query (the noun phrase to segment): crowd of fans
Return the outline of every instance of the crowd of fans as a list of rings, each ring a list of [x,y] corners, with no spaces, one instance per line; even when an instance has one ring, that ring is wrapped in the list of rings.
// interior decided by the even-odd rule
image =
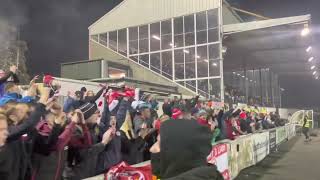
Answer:
[[[204,173],[206,178],[217,179],[222,178],[219,172],[213,167],[208,167],[205,160],[211,149],[211,145],[220,140],[227,139],[233,140],[239,136],[262,130],[284,125],[285,121],[281,120],[278,114],[261,112],[256,108],[251,109],[241,108],[227,110],[223,107],[215,107],[211,101],[200,101],[199,96],[189,99],[184,99],[176,97],[172,99],[165,99],[162,107],[158,107],[160,103],[151,95],[142,93],[137,89],[126,87],[114,89],[102,84],[99,92],[94,92],[83,87],[79,91],[69,92],[67,99],[62,106],[57,101],[60,87],[51,76],[45,76],[41,79],[41,83],[36,83],[40,78],[36,77],[30,82],[30,86],[26,93],[22,93],[18,85],[18,79],[15,66],[11,66],[9,71],[0,77],[1,88],[0,107],[0,180],[15,180],[30,179],[34,180],[61,179],[81,179],[105,173],[111,168],[123,161],[131,165],[143,162],[151,159],[153,174],[164,179],[183,179],[183,177],[196,177],[192,179],[201,179],[196,173]],[[163,114],[157,114],[159,108],[163,109]],[[102,96],[103,101],[98,101]]]

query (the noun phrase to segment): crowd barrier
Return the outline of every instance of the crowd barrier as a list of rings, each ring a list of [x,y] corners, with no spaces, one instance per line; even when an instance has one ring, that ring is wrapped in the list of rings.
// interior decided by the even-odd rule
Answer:
[[[215,164],[217,168],[222,174],[225,180],[231,180],[236,178],[240,172],[242,170],[258,163],[271,153],[277,151],[278,146],[294,137],[296,134],[296,124],[286,124],[285,126],[279,127],[272,129],[266,130],[259,133],[252,134],[241,136],[235,140],[226,140],[220,141],[212,147],[212,151],[207,158],[208,163]],[[103,180],[105,176],[101,175],[91,178],[86,179],[88,180]]]
[[[208,162],[216,165],[218,169],[223,175],[225,180],[230,180],[235,178],[239,174],[241,170],[254,165],[261,161],[269,154],[276,151],[279,145],[295,136],[295,124],[288,124],[284,126],[272,129],[253,134],[245,135],[240,137],[235,140],[231,141],[222,141],[217,144],[213,146],[212,151],[208,157]]]

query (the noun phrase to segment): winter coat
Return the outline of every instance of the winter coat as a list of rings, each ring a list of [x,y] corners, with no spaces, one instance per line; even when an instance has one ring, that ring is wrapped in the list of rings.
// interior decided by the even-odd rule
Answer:
[[[4,94],[0,99],[0,106],[2,106],[9,102],[14,101],[12,102],[25,103],[31,103],[34,99],[34,97],[28,96],[23,97],[20,95],[16,93],[6,93],[8,94]]]
[[[68,113],[72,110],[74,110],[80,107],[80,101],[78,101],[70,97],[68,97],[68,98],[64,104],[63,108],[63,112]]]
[[[75,128],[76,124],[72,122],[64,129],[59,125],[55,125],[52,129],[48,127],[46,122],[39,123],[37,128],[39,132],[39,135],[35,142],[34,153],[32,159],[33,171],[32,176],[32,180],[40,180],[44,179],[49,180],[60,180],[62,176],[62,173],[66,157],[66,153],[65,148],[68,143]]]
[[[31,131],[45,113],[45,106],[42,104],[37,104],[34,112],[30,115],[28,119],[22,122],[22,124],[15,126],[11,126],[8,128],[9,132],[9,135],[7,139],[7,143],[4,148],[6,150],[1,150],[0,153],[1,161],[4,166],[0,165],[0,172],[2,177],[1,180],[23,180],[26,178],[27,170],[31,168],[31,158],[30,160],[31,155],[29,154],[30,150],[26,145],[26,141],[22,139],[21,136]],[[34,137],[27,137],[31,139]]]

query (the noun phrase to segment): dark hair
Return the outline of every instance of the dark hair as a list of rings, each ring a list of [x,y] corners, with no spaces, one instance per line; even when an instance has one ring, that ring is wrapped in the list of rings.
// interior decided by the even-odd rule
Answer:
[[[86,87],[83,87],[82,86],[81,91],[86,92],[87,91]]]

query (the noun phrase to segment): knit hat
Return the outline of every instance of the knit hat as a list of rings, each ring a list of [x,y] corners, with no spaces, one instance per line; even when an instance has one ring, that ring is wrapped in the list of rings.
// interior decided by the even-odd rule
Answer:
[[[87,102],[84,104],[79,108],[83,114],[85,119],[87,119],[91,116],[96,113],[98,109],[96,104],[95,103]]]
[[[176,108],[175,107],[172,111],[172,117],[173,119],[177,119],[181,114],[182,116],[182,111],[180,109]]]

